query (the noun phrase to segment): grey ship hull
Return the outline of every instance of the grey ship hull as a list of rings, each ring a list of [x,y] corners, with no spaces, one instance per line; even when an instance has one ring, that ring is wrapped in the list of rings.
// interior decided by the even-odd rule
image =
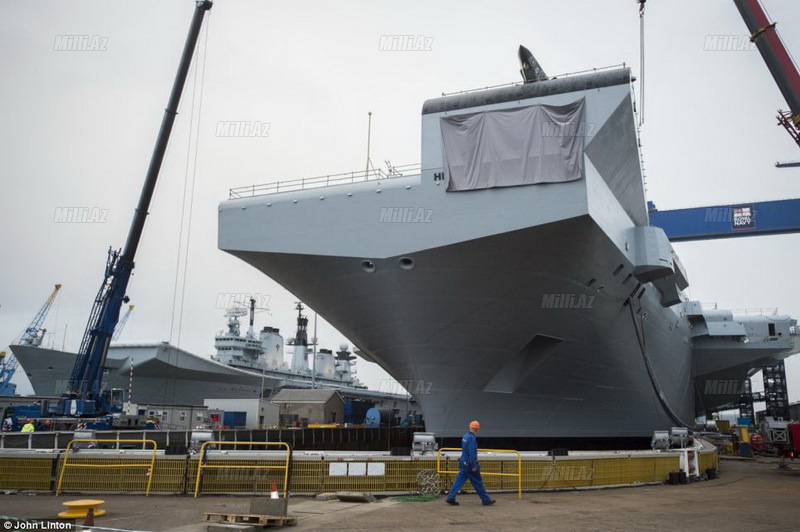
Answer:
[[[293,378],[285,373],[277,374],[266,372],[263,376],[259,373],[229,366],[179,349],[164,343],[156,344],[124,344],[112,345],[106,363],[107,373],[104,378],[104,386],[129,390],[131,363],[133,368],[132,402],[142,404],[181,404],[202,405],[205,399],[237,399],[258,397],[263,386],[268,392],[283,387],[310,387],[310,378]],[[58,396],[66,391],[69,379],[77,354],[56,350],[24,345],[9,346],[29,379],[36,395]],[[318,386],[340,389],[347,394],[377,401],[405,399],[400,396],[383,394],[373,391],[350,387],[341,382],[318,378]]]
[[[711,404],[720,397],[702,401],[704,388],[696,378],[723,378],[725,368],[696,363],[693,351],[703,312],[688,313],[682,291],[689,283],[663,231],[648,224],[627,69],[426,101],[422,119],[422,169],[420,174],[314,188],[315,182],[284,183],[265,194],[246,197],[234,195],[219,207],[219,247],[269,275],[314,309],[396,379],[415,382],[427,429],[447,438],[460,436],[473,418],[482,421],[482,436],[493,438],[649,438],[654,430],[692,424],[700,404]],[[586,98],[584,174],[574,181],[451,192],[445,191],[443,133],[439,122],[450,116],[541,104],[564,105]],[[762,360],[790,347],[787,325],[783,338],[760,355]],[[749,369],[746,364],[734,368],[741,379]],[[728,335],[725,349],[734,343]]]
[[[129,390],[130,378],[130,365],[133,364],[134,375],[132,398],[134,403],[168,403],[201,405],[206,398],[235,398],[258,397],[261,389],[261,378],[250,372],[236,369],[164,344],[141,344],[110,349],[106,363],[107,373],[104,378],[104,386]],[[37,395],[59,395],[66,392],[69,377],[77,354],[31,346],[15,345],[10,348],[18,358]],[[267,375],[264,387],[270,389],[278,385],[280,381]]]
[[[611,274],[624,258],[588,217],[414,253],[417,265],[413,279],[393,266],[397,258],[376,261],[378,273],[366,280],[351,275],[353,259],[283,255],[240,255],[248,262],[264,270],[315,309],[398,380],[422,383],[415,398],[424,411],[427,429],[447,438],[461,434],[470,419],[483,419],[482,436],[512,438],[609,437],[649,437],[655,428],[676,425],[660,405],[647,371],[629,307],[622,305],[637,283]],[[638,303],[649,316],[643,330],[660,387],[677,414],[689,423],[694,420],[694,394],[688,324],[679,318],[680,309],[661,307],[656,291],[646,292]],[[576,307],[582,294],[592,298],[590,308],[543,308],[543,294],[573,294]],[[593,278],[605,287],[600,291],[587,288],[586,283]],[[309,277],[299,279],[296,272],[303,266]],[[350,300],[342,301],[341,293],[351,294]]]

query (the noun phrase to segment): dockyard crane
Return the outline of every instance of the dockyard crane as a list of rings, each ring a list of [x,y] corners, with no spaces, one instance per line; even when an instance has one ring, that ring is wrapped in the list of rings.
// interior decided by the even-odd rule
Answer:
[[[111,404],[110,394],[101,390],[103,368],[111,339],[118,323],[121,306],[129,301],[126,291],[134,265],[134,261],[164,156],[177,112],[184,85],[187,77],[205,14],[212,6],[212,0],[197,0],[193,16],[173,85],[139,199],[124,248],[120,250],[109,249],[104,278],[95,300],[68,385],[68,392],[60,399],[58,410],[62,415],[85,416],[101,415],[117,410],[117,406]]]
[[[24,345],[38,346],[42,343],[46,330],[42,326],[62,286],[61,284],[55,284],[53,290],[28,326],[24,330],[17,343]],[[19,365],[17,359],[12,355],[4,351],[0,351],[0,395],[13,395],[16,391],[16,385],[10,382]]]
[[[791,233],[800,232],[800,198],[782,200],[709,206],[659,211],[652,202],[648,202],[650,225],[662,227],[671,241],[678,242]],[[800,147],[800,73],[776,30],[776,22],[771,22],[759,0],[733,0],[750,33],[750,41],[755,44],[789,107],[789,111],[778,111],[778,124],[783,126]],[[788,396],[784,362],[780,362],[774,365],[763,368],[765,389],[763,397],[753,393],[748,389],[739,399],[740,412],[749,410],[752,417],[752,404],[754,400],[766,400],[768,416],[789,419]],[[640,15],[643,15],[645,0],[640,0]],[[796,163],[789,163],[779,166],[796,166]]]
[[[786,129],[800,147],[800,74],[790,55],[786,49],[776,29],[776,22],[770,22],[759,0],[733,0],[750,32],[750,40],[755,44],[789,107],[789,111],[779,110],[777,115],[778,123]]]
[[[727,205],[717,205],[662,211],[658,211],[652,202],[648,202],[650,224],[663,228],[671,241],[689,241],[793,233],[800,232],[800,198],[773,201],[751,202]],[[733,0],[750,33],[750,40],[755,44],[789,107],[789,111],[780,111],[777,117],[779,124],[785,127],[795,141],[800,145],[800,73],[777,32],[775,22],[770,22],[759,0]],[[644,12],[645,0],[639,0],[641,16]],[[777,166],[796,166],[798,163],[785,163]]]
[[[5,351],[0,351],[0,395],[14,395],[16,391],[16,384],[10,382],[18,366],[18,362],[14,356],[9,354]]]
[[[117,340],[120,336],[131,314],[135,307],[134,305],[129,305],[128,309],[115,328],[112,340],[113,341]]]
[[[46,330],[42,326],[62,286],[61,284],[55,284],[53,290],[44,303],[31,322],[26,328],[16,343],[27,345],[39,346],[43,340]],[[16,391],[16,384],[10,382],[18,367],[19,363],[13,355],[4,351],[0,351],[0,395],[13,395]]]
[[[62,285],[56,284],[52,292],[43,305],[34,317],[30,324],[28,325],[17,343],[25,345],[32,345],[37,346],[41,344],[45,331],[42,327],[43,323],[53,304]]]

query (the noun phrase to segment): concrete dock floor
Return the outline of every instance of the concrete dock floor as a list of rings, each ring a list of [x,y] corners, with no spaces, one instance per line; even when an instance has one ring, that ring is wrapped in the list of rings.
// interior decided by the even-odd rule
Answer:
[[[475,494],[459,496],[460,506],[449,506],[441,499],[428,502],[401,502],[390,498],[374,503],[346,503],[298,497],[291,499],[289,513],[298,518],[298,525],[287,530],[361,531],[385,530],[395,532],[410,530],[576,530],[584,531],[665,529],[715,531],[800,531],[800,462],[788,470],[777,469],[777,460],[758,459],[754,460],[722,460],[720,477],[714,480],[676,486],[658,485],[603,490],[523,493],[522,501],[510,493],[495,494],[498,504],[484,508]],[[188,497],[109,495],[84,495],[0,494],[0,515],[31,518],[52,518],[63,509],[61,502],[82,498],[104,499],[107,515],[96,519],[95,526],[122,529],[156,531],[205,532],[208,524],[202,521],[203,512],[247,513],[250,504],[247,497],[204,496],[197,499]]]

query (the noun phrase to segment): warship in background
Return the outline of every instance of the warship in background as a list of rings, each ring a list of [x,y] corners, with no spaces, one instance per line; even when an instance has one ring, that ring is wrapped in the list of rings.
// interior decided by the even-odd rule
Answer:
[[[410,414],[417,414],[414,400],[407,394],[370,390],[357,379],[355,367],[355,356],[344,343],[335,353],[327,349],[318,349],[307,337],[308,318],[303,314],[303,305],[297,303],[297,331],[295,337],[285,342],[279,329],[267,326],[256,335],[253,328],[254,309],[251,303],[249,328],[245,334],[241,334],[240,318],[248,313],[246,308],[234,308],[226,310],[227,328],[215,336],[216,354],[207,359],[166,343],[112,343],[108,351],[104,381],[107,387],[125,390],[126,401],[142,404],[167,404],[202,405],[205,399],[233,399],[271,397],[281,389],[294,388],[321,388],[338,390],[344,399],[360,403],[359,410],[375,407],[392,411],[397,417],[404,418]],[[10,347],[30,381],[36,396],[57,396],[65,392],[77,354],[41,347],[40,342],[14,344]],[[291,365],[284,361],[284,342],[291,348]]]
[[[227,331],[216,336],[214,345],[217,352],[211,359],[230,367],[258,373],[265,377],[282,379],[284,387],[309,387],[366,389],[365,385],[361,384],[355,374],[355,355],[350,352],[348,344],[341,344],[335,354],[329,349],[316,349],[316,338],[309,343],[307,328],[309,319],[303,314],[303,303],[297,303],[297,328],[295,337],[284,341],[279,329],[267,326],[261,330],[258,337],[254,334],[254,300],[251,300],[249,328],[244,336],[241,335],[239,318],[249,313],[243,308],[233,308],[226,311],[227,323]],[[287,364],[284,357],[284,344],[290,345],[292,352],[291,363]]]

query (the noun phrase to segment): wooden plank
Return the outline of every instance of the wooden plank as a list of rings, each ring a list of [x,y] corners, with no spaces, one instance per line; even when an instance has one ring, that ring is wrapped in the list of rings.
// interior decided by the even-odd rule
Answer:
[[[237,524],[255,524],[263,528],[275,526],[297,526],[297,518],[294,516],[281,516],[257,514],[239,514],[212,512],[204,512],[203,517],[204,521],[210,521],[214,518],[218,518],[218,522],[223,522]]]

